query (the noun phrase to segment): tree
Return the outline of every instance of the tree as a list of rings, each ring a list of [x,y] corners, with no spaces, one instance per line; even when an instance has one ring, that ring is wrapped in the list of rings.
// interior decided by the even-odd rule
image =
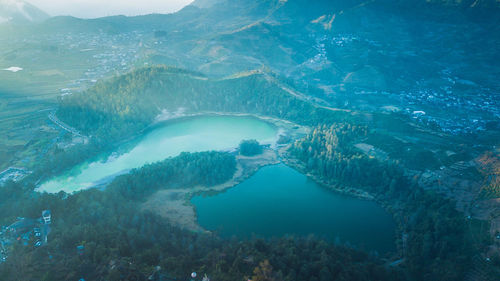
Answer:
[[[252,156],[257,155],[262,153],[262,148],[257,140],[253,139],[251,140],[243,140],[240,144],[239,146],[240,150],[240,154],[246,156]]]
[[[275,279],[272,267],[267,259],[261,262],[260,262],[259,266],[254,269],[253,274],[252,281],[277,281],[277,279]]]

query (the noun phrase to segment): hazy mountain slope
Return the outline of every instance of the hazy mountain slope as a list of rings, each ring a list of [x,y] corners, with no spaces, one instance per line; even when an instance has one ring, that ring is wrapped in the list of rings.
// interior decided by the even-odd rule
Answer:
[[[221,2],[221,0],[195,0],[191,5],[201,8],[208,8],[214,5],[219,2]]]
[[[425,111],[424,120],[456,132],[458,127],[482,128],[498,119],[494,95],[500,91],[500,67],[490,62],[500,59],[496,46],[500,43],[500,25],[495,23],[500,14],[488,2],[480,1],[475,5],[466,1],[450,2],[434,1],[344,0],[340,1],[270,0],[219,0],[215,1],[196,2],[173,14],[130,17],[119,16],[88,20],[65,17],[52,18],[37,26],[12,29],[9,35],[21,37],[50,35],[54,38],[71,38],[72,33],[80,33],[84,36],[108,37],[128,41],[137,39],[137,51],[146,56],[140,58],[140,64],[165,64],[201,72],[212,78],[221,78],[242,72],[266,69],[278,74],[302,92],[326,100],[331,106],[372,111],[403,110],[408,114]],[[444,106],[454,107],[457,120],[450,122],[450,116],[441,110]],[[479,20],[470,16],[469,11],[480,11],[486,15]],[[477,119],[485,119],[484,123],[468,124]],[[448,98],[449,93],[453,93],[453,100]],[[473,106],[486,103],[487,107]],[[136,48],[128,45],[126,49]]]
[[[275,117],[308,124],[315,124],[329,120],[343,120],[352,118],[351,114],[347,111],[332,110],[312,103],[304,98],[287,89],[275,78],[265,73],[253,73],[225,79],[209,79],[198,73],[175,68],[160,66],[139,69],[123,76],[99,83],[94,87],[82,94],[65,97],[57,114],[61,119],[87,134],[104,139],[113,138],[121,138],[136,134],[140,130],[150,125],[162,114],[176,112],[181,109],[186,113],[207,112],[242,112]]]
[[[8,22],[11,23],[23,23],[40,22],[50,17],[44,12],[31,4],[21,0],[0,0],[0,24]]]
[[[498,58],[495,45],[500,44],[500,28],[496,23],[499,13],[481,6],[446,5],[417,1],[393,3],[386,1],[318,1],[313,4],[298,0],[274,1],[275,6],[269,5],[267,12],[262,12],[261,17],[242,27],[236,25],[230,30],[204,34],[188,45],[181,41],[165,39],[173,55],[181,50],[186,56],[181,65],[212,75],[223,76],[236,72],[266,67],[294,81],[297,87],[327,99],[337,106],[346,106],[373,110],[388,104],[401,104],[401,98],[408,99],[402,103],[421,103],[421,98],[406,92],[411,91],[422,92],[433,91],[443,95],[452,88],[455,95],[473,98],[473,92],[483,91],[477,85],[498,90],[499,86],[496,77],[500,70],[489,62]],[[469,10],[488,14],[480,20],[471,17]],[[454,80],[469,81],[467,87],[459,86]],[[216,10],[225,3],[220,3],[208,8]],[[367,92],[371,95],[353,95],[357,92]],[[239,14],[241,10],[236,8],[234,13]],[[166,49],[164,55],[168,55],[170,51]],[[379,95],[384,91],[391,94]],[[475,116],[483,114],[475,111]],[[430,112],[432,108],[424,108]]]

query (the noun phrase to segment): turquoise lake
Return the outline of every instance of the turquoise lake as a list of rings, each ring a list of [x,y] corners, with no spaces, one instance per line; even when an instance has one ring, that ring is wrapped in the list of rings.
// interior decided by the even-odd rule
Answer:
[[[320,186],[292,168],[281,164],[262,168],[247,180],[224,192],[211,196],[194,196],[191,201],[196,209],[199,224],[206,229],[216,231],[223,237],[236,236],[242,238],[249,238],[254,234],[258,237],[275,237],[291,234],[297,236],[304,236],[312,234],[330,241],[338,241],[356,246],[366,250],[384,253],[395,249],[395,225],[390,214],[375,202],[335,193]]]
[[[42,192],[55,193],[62,191],[69,193],[101,185],[112,180],[115,176],[125,173],[131,169],[140,167],[146,164],[163,160],[177,155],[183,152],[196,152],[214,150],[230,150],[236,148],[243,139],[255,139],[264,144],[274,144],[278,137],[278,128],[258,118],[237,116],[200,116],[179,120],[169,121],[153,129],[137,140],[124,144],[118,149],[120,153],[116,153],[100,161],[87,162],[75,167],[65,174],[47,181],[40,185],[37,191]]]
[[[391,216],[374,202],[339,194],[325,189],[290,167],[281,164],[262,168],[248,179],[236,186],[214,196],[198,196],[191,199],[196,209],[199,224],[206,229],[215,230],[224,237],[237,236],[242,238],[254,235],[264,237],[281,236],[289,234],[302,236],[313,234],[331,241],[339,241],[383,253],[394,249],[394,224]],[[274,144],[278,138],[279,128],[258,118],[235,116],[201,116],[166,122],[153,128],[140,137],[120,146],[115,153],[97,160],[83,163],[73,168],[65,174],[51,179],[40,185],[37,191],[54,193],[64,191],[69,193],[103,185],[118,175],[147,164],[175,156],[183,152],[193,152],[213,150],[231,150],[237,147],[242,139],[255,139],[264,144]]]

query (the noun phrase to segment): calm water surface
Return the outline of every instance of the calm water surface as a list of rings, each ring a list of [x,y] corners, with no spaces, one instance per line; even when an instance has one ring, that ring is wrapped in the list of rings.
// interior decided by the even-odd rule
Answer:
[[[262,143],[272,143],[276,141],[278,129],[272,125],[259,119],[251,117],[227,116],[201,116],[167,123],[151,131],[133,144],[125,144],[117,151],[126,151],[121,154],[109,157],[102,161],[98,161],[81,164],[62,176],[54,178],[42,184],[37,190],[41,192],[55,193],[61,191],[72,192],[92,187],[108,182],[117,175],[125,173],[131,169],[140,167],[148,163],[159,161],[179,154],[183,152],[196,152],[212,150],[226,150],[236,148],[242,139],[256,139]]]
[[[264,237],[280,236],[288,234],[301,235],[314,234],[331,241],[347,242],[367,250],[375,250],[382,253],[395,249],[394,241],[395,227],[391,215],[374,202],[339,194],[325,189],[290,167],[281,164],[262,168],[254,175],[242,183],[222,193],[212,196],[197,196],[191,199],[197,211],[198,223],[204,228],[217,231],[223,236],[227,237],[235,235],[239,237],[249,237],[253,234]]]

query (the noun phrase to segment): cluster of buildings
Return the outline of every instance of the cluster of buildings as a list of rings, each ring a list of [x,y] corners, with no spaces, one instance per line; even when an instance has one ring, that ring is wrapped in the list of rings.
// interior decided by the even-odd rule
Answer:
[[[472,81],[459,78],[447,69],[443,69],[438,75],[433,83],[425,80],[425,79],[417,81],[414,89],[397,93],[383,93],[406,107],[405,112],[424,124],[433,125],[438,127],[445,132],[453,134],[464,134],[487,130],[490,122],[494,123],[500,121],[500,103],[497,97],[500,93],[490,88],[478,84]]]
[[[479,131],[486,130],[491,120],[500,120],[500,104],[495,98],[496,94],[490,90],[479,88],[470,95],[462,92],[458,93],[451,91],[449,86],[444,86],[439,89],[421,89],[414,91],[403,91],[394,95],[407,107],[404,111],[420,122],[430,125],[435,125],[445,132],[454,134],[473,133]]]
[[[27,175],[32,173],[24,168],[18,167],[10,167],[5,170],[1,172],[0,173],[0,185],[10,180],[16,182],[22,179]]]
[[[144,35],[138,31],[129,32],[114,34],[109,34],[104,32],[92,33],[71,33],[55,35],[55,38],[50,38],[51,41],[63,43],[64,42],[72,42],[72,44],[63,44],[70,50],[75,51],[80,53],[90,61],[92,66],[84,71],[83,76],[69,83],[66,88],[61,89],[61,96],[71,95],[74,90],[79,91],[92,86],[99,80],[117,73],[123,73],[127,72],[133,67],[133,63],[141,58],[141,48],[147,47],[147,43],[143,43]]]
[[[20,243],[25,246],[40,247],[48,243],[48,236],[51,230],[50,227],[52,219],[50,210],[43,210],[41,217],[35,219],[31,218],[18,218],[15,222],[10,225],[1,227],[0,234],[0,263],[5,262],[7,259],[9,254],[9,250],[14,243]]]
[[[500,103],[498,99],[498,89],[493,89],[475,82],[461,78],[459,73],[454,73],[449,69],[444,69],[436,73],[434,79],[424,78],[418,80],[420,76],[401,78],[410,82],[416,81],[414,86],[407,90],[388,92],[380,90],[375,90],[368,93],[372,96],[380,96],[380,106],[390,103],[420,123],[438,128],[447,133],[454,134],[466,134],[491,129],[492,124],[498,126],[500,119]],[[410,57],[414,56],[414,50],[396,50],[388,53],[380,43],[350,34],[338,34],[334,36],[321,35],[317,37],[310,35],[316,39],[315,47],[317,54],[306,62],[305,66],[314,69],[320,69],[329,62],[337,67],[336,63],[342,64],[342,60],[338,62],[335,57],[328,58],[327,48],[332,46],[336,49],[340,49],[354,42],[359,42],[376,52],[380,53],[382,57],[387,56],[387,60],[397,58],[402,54]],[[326,80],[324,81],[309,81],[309,83],[321,85],[332,83]]]

